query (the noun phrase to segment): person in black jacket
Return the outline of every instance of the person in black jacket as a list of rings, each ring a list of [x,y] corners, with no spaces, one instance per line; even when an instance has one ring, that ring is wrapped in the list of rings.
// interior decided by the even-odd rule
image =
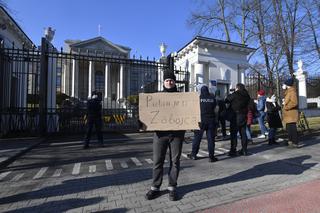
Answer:
[[[88,100],[87,105],[87,123],[88,127],[84,144],[84,149],[85,149],[89,148],[89,144],[93,127],[94,125],[96,130],[98,140],[101,146],[103,146],[103,137],[101,129],[102,127],[102,106],[101,102],[102,100],[102,95],[100,92],[94,91],[92,93],[91,99]]]
[[[271,145],[275,145],[279,144],[276,142],[276,136],[277,128],[283,128],[282,123],[279,112],[281,109],[277,102],[276,103],[276,99],[275,95],[272,95],[271,98],[267,98],[266,100],[267,116],[267,120],[269,127],[268,140],[268,144]]]
[[[196,160],[202,138],[204,131],[206,131],[208,147],[209,155],[209,162],[215,162],[219,160],[214,156],[215,142],[215,125],[216,127],[215,118],[215,113],[216,101],[214,96],[209,93],[208,87],[205,85],[201,87],[200,103],[201,121],[199,124],[200,130],[195,130],[194,135],[194,139],[192,143],[192,152],[186,156],[191,159]]]
[[[229,95],[226,99],[226,103],[229,103],[232,110],[235,113],[233,117],[230,122],[231,140],[231,146],[229,154],[229,156],[236,156],[237,154],[236,150],[237,146],[237,132],[239,132],[241,137],[241,142],[242,148],[243,149],[239,150],[238,154],[243,155],[248,155],[247,148],[247,142],[248,144],[246,133],[247,116],[248,110],[248,106],[250,99],[250,97],[244,85],[240,83],[236,84],[236,88],[235,92]]]
[[[153,180],[151,188],[144,197],[148,200],[156,199],[160,194],[160,187],[162,183],[163,177],[163,167],[167,150],[169,147],[170,160],[170,164],[168,175],[169,181],[168,179],[169,200],[176,201],[178,198],[176,187],[177,187],[177,181],[180,169],[180,158],[182,150],[182,146],[184,139],[185,131],[156,131],[154,135],[153,144]],[[175,74],[171,71],[168,70],[164,72],[163,80],[164,78],[163,92],[177,92],[177,88],[175,83],[176,79]]]
[[[226,120],[225,116],[226,112],[226,107],[225,102],[221,97],[220,90],[216,90],[215,95],[216,100],[218,108],[218,126],[220,123],[221,127],[221,130],[223,138],[223,140],[225,140],[227,136],[226,131]]]

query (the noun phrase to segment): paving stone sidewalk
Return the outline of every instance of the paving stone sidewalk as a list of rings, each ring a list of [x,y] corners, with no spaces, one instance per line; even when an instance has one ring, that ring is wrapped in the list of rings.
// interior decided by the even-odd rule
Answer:
[[[285,189],[306,182],[320,179],[320,136],[315,135],[304,141],[304,146],[299,149],[291,149],[285,146],[269,146],[264,142],[249,147],[250,156],[245,157],[241,156],[233,158],[224,155],[219,157],[220,161],[213,163],[209,163],[207,158],[195,161],[183,159],[181,163],[182,169],[179,178],[179,186],[178,190],[180,199],[175,202],[169,201],[166,187],[168,183],[166,174],[163,181],[162,194],[158,199],[150,201],[145,200],[144,196],[151,184],[152,172],[151,166],[143,166],[131,169],[108,171],[76,176],[70,175],[59,178],[51,178],[35,180],[27,182],[19,182],[11,185],[7,184],[1,184],[0,201],[0,210],[8,212],[194,212],[256,196]],[[185,153],[191,149],[191,144],[184,144],[183,148]],[[207,144],[202,144],[203,148]]]

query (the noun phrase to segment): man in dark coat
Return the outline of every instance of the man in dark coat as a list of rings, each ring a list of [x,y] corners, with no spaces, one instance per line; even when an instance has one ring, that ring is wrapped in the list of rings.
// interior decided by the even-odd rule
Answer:
[[[239,132],[241,137],[241,142],[242,148],[238,153],[238,154],[242,155],[248,155],[247,148],[247,142],[248,144],[246,133],[246,126],[247,120],[248,106],[250,99],[250,97],[244,85],[240,83],[239,82],[236,86],[236,91],[230,95],[226,98],[226,102],[229,103],[232,110],[235,114],[235,117],[230,121],[231,137],[231,146],[229,154],[231,156],[233,156],[237,155],[236,151],[237,143],[237,132]]]
[[[192,143],[192,151],[191,153],[187,155],[190,159],[196,160],[202,138],[204,131],[206,131],[208,147],[209,155],[209,162],[215,162],[219,160],[214,156],[215,142],[215,125],[216,127],[215,118],[215,113],[216,101],[214,96],[209,93],[208,87],[204,85],[204,86],[201,87],[200,104],[201,119],[201,123],[199,124],[200,130],[195,130],[194,137],[194,139]]]
[[[176,201],[178,198],[176,187],[177,187],[177,181],[180,169],[180,159],[185,132],[186,131],[156,131],[154,136],[153,143],[153,180],[151,188],[144,197],[148,200],[156,199],[160,194],[160,188],[162,183],[163,177],[163,167],[167,150],[169,147],[170,160],[170,164],[168,175],[169,181],[168,179],[169,200]],[[163,92],[177,92],[177,88],[175,83],[176,79],[175,74],[171,71],[168,70],[164,72],[163,80],[164,78]]]
[[[88,127],[84,144],[84,149],[85,149],[89,148],[89,144],[93,127],[94,125],[96,130],[98,140],[101,146],[103,146],[103,137],[101,129],[102,127],[102,106],[101,102],[102,100],[102,95],[100,92],[94,91],[92,93],[91,99],[88,100],[87,105],[87,123]]]

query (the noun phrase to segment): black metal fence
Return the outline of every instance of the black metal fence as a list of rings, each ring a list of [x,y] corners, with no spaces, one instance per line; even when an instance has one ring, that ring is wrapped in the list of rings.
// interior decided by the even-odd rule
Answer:
[[[105,131],[119,131],[136,130],[138,125],[138,94],[142,92],[156,92],[162,89],[162,71],[169,68],[170,64],[164,61],[133,59],[96,52],[92,53],[67,53],[55,49],[44,38],[40,49],[32,49],[0,48],[0,90],[0,136],[21,135],[38,135],[42,133],[65,133],[84,132],[86,124],[86,102],[93,90],[99,90],[103,95],[103,127]],[[180,70],[174,70],[177,77],[177,86],[180,91],[188,91],[188,73]]]

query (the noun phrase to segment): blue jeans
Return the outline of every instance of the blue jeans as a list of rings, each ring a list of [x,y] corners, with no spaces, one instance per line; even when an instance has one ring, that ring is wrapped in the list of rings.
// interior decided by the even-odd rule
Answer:
[[[265,112],[261,111],[259,111],[260,114],[258,118],[257,117],[259,125],[261,131],[261,135],[262,133],[263,135],[267,133],[268,132],[267,128],[264,123],[265,118],[266,114]]]
[[[246,128],[246,132],[247,138],[248,140],[252,140],[251,134],[251,130],[250,125],[247,125]]]
[[[194,138],[192,144],[192,156],[196,156],[197,155],[199,151],[200,143],[202,139],[204,131],[206,131],[208,146],[209,158],[213,158],[214,157],[215,141],[215,134],[214,136],[215,129],[215,125],[213,124],[207,124],[206,127],[202,128],[199,129],[201,130],[195,130],[194,134]]]

